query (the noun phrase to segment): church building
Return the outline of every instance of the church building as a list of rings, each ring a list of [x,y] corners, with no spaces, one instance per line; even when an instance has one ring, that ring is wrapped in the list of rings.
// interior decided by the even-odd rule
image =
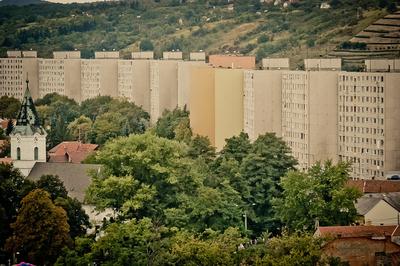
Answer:
[[[22,102],[21,108],[18,115],[15,127],[14,128],[10,135],[11,143],[11,156],[14,167],[19,169],[24,176],[28,176],[36,162],[46,162],[46,138],[47,134],[43,127],[40,124],[39,117],[35,108],[34,103],[29,90],[29,82],[27,79],[26,84],[26,90]]]

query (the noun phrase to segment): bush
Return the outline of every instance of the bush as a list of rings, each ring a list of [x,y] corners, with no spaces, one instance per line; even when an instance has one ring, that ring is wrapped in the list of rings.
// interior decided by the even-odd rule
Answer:
[[[269,39],[267,35],[264,34],[260,36],[257,40],[258,43],[267,43],[265,42],[269,41]]]
[[[146,39],[145,39],[140,42],[140,50],[143,51],[152,51],[154,48],[153,44],[150,40]]]

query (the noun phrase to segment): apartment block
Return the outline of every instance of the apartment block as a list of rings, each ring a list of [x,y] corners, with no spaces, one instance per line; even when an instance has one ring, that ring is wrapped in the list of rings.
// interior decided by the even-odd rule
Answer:
[[[298,169],[306,169],[316,162],[331,159],[335,161],[337,157],[337,133],[336,129],[337,123],[337,77],[338,73],[333,71],[284,71],[282,75],[282,136],[292,150],[293,155],[298,161]]]
[[[74,52],[53,52],[53,59],[38,59],[39,77],[39,97],[42,98],[47,94],[56,93],[72,98],[78,102],[81,102],[81,67],[80,54],[79,50]]]
[[[340,71],[341,69],[341,59],[339,58],[317,58],[315,59],[304,59],[304,62],[305,70],[327,70]]]
[[[132,59],[154,59],[154,52],[152,51],[141,51],[139,52],[133,52],[131,53]]]
[[[178,104],[178,60],[151,60],[150,63],[150,111],[151,123],[155,123],[165,110],[173,110]]]
[[[101,95],[101,96],[105,96],[118,97],[118,68],[119,52],[113,52],[95,52],[95,59],[81,59],[81,95],[82,101],[91,98]]]
[[[263,69],[270,70],[289,70],[290,65],[289,62],[289,58],[265,58],[263,59],[262,60],[262,65]]]
[[[190,52],[189,57],[191,62],[192,61],[205,61],[206,57],[206,56],[205,52],[201,52],[202,51],[198,52]]]
[[[182,61],[178,63],[178,107],[182,108],[186,107],[187,110],[190,110],[190,106],[189,101],[190,98],[191,70],[194,67],[202,66],[206,66],[206,63],[203,61]]]
[[[277,136],[281,136],[282,92],[281,94],[282,80],[282,71],[276,70],[246,70],[244,73],[244,91],[243,104],[244,118],[243,123],[244,132],[246,132],[251,140],[255,140],[259,135],[268,132],[274,132]]]
[[[400,59],[368,59],[370,60],[365,60],[365,67],[366,71],[371,72],[399,72],[400,70]]]
[[[137,105],[142,107],[145,111],[150,112],[150,60],[118,60],[118,97],[127,99],[128,101],[133,102]]]
[[[38,99],[38,59],[33,56],[37,54],[32,51],[23,52],[19,51],[8,51],[7,54],[10,57],[4,58],[0,58],[0,96],[7,96],[16,98],[22,100],[24,94],[25,88],[25,82],[29,77],[31,93],[34,99]]]
[[[190,116],[191,126],[194,133],[208,137],[217,150],[221,150],[225,143],[225,139],[239,134],[243,129],[243,70],[221,69],[206,67],[193,67],[191,71],[190,101]]]
[[[235,69],[255,69],[255,57],[253,56],[248,56],[228,55],[210,55],[209,58],[209,64],[214,67],[230,68]]]
[[[400,75],[393,73],[374,73],[352,72],[340,72],[338,80],[338,149],[339,159],[352,162],[352,177],[370,179],[375,178],[380,179],[384,178],[385,172],[392,171],[400,169],[400,138],[399,134],[400,126],[400,108],[399,104],[400,98],[400,91],[398,87],[400,83]]]
[[[166,60],[181,60],[183,59],[183,55],[182,52],[178,51],[172,51],[170,52],[163,52],[163,59]]]

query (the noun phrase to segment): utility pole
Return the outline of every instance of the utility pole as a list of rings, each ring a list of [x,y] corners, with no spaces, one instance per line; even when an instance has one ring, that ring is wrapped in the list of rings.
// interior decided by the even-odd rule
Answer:
[[[244,218],[245,232],[247,235],[247,211],[244,211],[244,216],[243,214]]]

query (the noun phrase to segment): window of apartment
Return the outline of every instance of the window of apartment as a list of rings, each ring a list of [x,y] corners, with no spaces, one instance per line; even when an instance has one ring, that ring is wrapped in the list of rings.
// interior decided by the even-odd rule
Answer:
[[[19,146],[17,149],[17,160],[21,160],[21,150]]]

